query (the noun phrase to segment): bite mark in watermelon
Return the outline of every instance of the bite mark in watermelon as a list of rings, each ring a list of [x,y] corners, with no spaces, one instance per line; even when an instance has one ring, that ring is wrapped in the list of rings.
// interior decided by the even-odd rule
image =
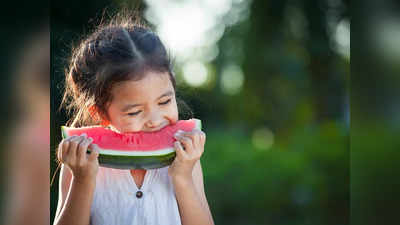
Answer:
[[[99,162],[100,166],[121,169],[149,169],[160,168],[171,164],[173,161],[176,155],[174,147],[175,140],[174,135],[178,130],[191,131],[194,129],[201,129],[201,121],[197,119],[192,119],[188,120],[179,120],[176,124],[167,126],[158,131],[150,132],[118,133],[102,126],[95,126],[76,128],[63,126],[61,127],[63,139],[73,135],[79,135],[86,133],[88,137],[93,138],[93,143],[98,145],[100,149],[99,156]]]

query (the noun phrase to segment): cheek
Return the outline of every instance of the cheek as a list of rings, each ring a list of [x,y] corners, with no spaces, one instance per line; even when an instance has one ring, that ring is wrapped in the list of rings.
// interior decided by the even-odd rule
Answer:
[[[140,121],[130,121],[130,123],[129,123],[125,126],[124,127],[126,130],[123,132],[136,132],[141,131],[144,126],[142,122]]]
[[[177,121],[179,118],[178,119],[179,115],[177,105],[176,100],[174,100],[173,103],[172,102],[169,112],[170,110],[170,116],[172,120]]]
[[[133,119],[123,115],[113,110],[115,109],[111,108],[108,111],[108,113],[110,120],[111,125],[113,126],[122,132],[126,131],[128,129],[132,129],[134,126],[136,124],[131,122],[135,119]]]
[[[136,132],[141,130],[143,126],[143,121],[139,118],[133,118],[127,117],[125,118],[120,120],[118,125],[117,125],[119,130],[123,132]]]

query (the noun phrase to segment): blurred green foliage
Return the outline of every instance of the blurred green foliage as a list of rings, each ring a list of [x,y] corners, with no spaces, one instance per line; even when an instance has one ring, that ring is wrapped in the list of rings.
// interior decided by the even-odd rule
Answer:
[[[208,200],[211,208],[215,216],[216,224],[346,224],[348,219],[349,183],[349,162],[348,141],[342,126],[336,123],[327,123],[320,127],[310,127],[298,131],[283,143],[277,143],[272,147],[266,150],[258,149],[253,145],[249,134],[236,129],[216,129],[206,130],[207,136],[207,142],[204,156],[202,161]]]

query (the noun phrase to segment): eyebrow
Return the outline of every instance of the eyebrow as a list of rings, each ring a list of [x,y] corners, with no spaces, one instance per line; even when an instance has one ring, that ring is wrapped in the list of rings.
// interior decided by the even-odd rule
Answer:
[[[122,112],[126,112],[133,108],[138,107],[136,106],[140,106],[143,104],[129,104],[127,105],[122,108]],[[157,100],[158,100],[163,97],[167,96],[171,96],[175,93],[172,91],[167,91],[167,92],[158,97]]]

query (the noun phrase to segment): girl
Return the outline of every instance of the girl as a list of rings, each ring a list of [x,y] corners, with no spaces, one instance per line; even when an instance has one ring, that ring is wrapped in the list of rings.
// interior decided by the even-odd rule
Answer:
[[[100,167],[98,163],[98,146],[91,143],[92,139],[85,136],[75,136],[65,139],[59,145],[57,158],[62,162],[59,186],[59,200],[54,224],[61,225],[123,225],[127,224],[144,225],[175,225],[214,224],[205,195],[200,158],[204,150],[205,134],[199,130],[190,132],[177,132],[175,139],[176,158],[169,167],[149,170],[122,170]],[[134,25],[130,16],[125,19],[115,19],[109,25],[101,26],[75,49],[66,76],[66,90],[63,101],[67,109],[72,109],[75,113],[71,126],[102,125],[120,133],[141,131],[150,132],[159,130],[166,126],[176,123],[178,119],[178,109],[175,94],[175,83],[170,60],[163,45],[157,35],[142,25]],[[94,150],[89,154],[85,154],[88,148]]]

